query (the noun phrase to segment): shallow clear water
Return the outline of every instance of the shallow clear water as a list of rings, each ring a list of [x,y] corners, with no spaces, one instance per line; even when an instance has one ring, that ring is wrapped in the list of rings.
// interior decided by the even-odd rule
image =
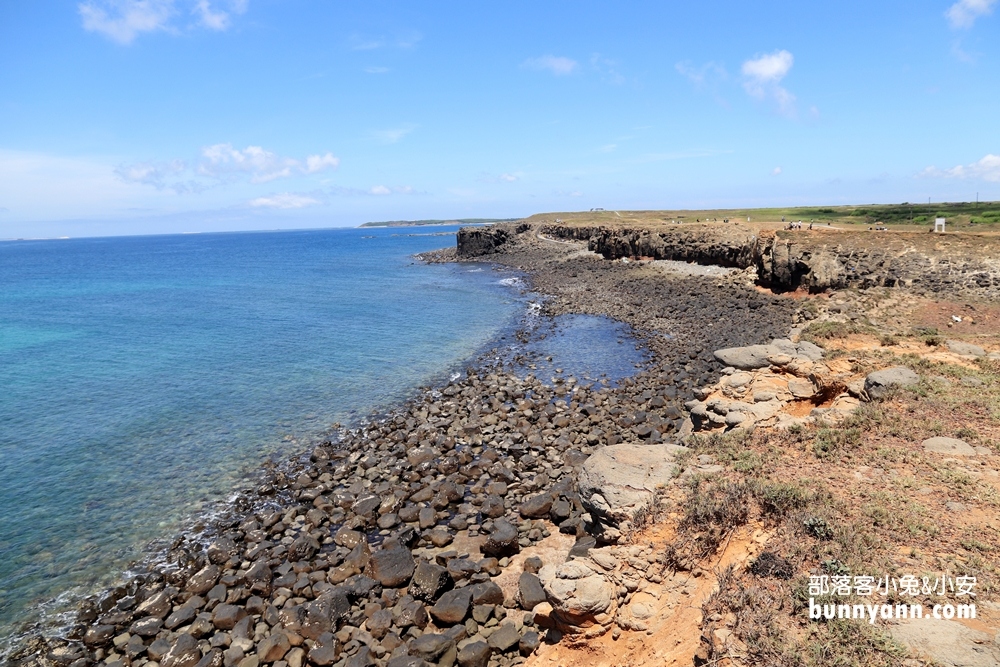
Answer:
[[[302,451],[336,422],[348,423],[411,395],[419,385],[440,380],[491,344],[503,347],[528,304],[520,280],[481,265],[424,265],[411,255],[455,242],[439,228],[430,233],[380,229],[193,235],[0,243],[0,516],[0,640],[38,617],[41,603],[61,594],[86,592],[109,581],[152,540],[170,536],[187,519],[231,494],[269,457]],[[628,376],[642,359],[622,325],[603,318],[571,316],[535,323],[546,338],[527,347],[543,380],[558,367],[580,379]]]
[[[91,586],[116,571],[149,540],[164,535],[208,501],[222,499],[269,454],[298,450],[323,430],[401,398],[467,358],[516,319],[524,305],[494,271],[415,263],[411,254],[454,243],[452,236],[408,235],[397,230],[328,230],[292,232],[196,235],[0,243],[0,508],[0,636],[15,629],[34,603],[73,588]]]
[[[539,324],[534,338],[524,347],[528,361],[523,367],[544,382],[549,382],[556,375],[566,378],[572,375],[582,382],[598,382],[604,380],[612,386],[622,379],[633,375],[649,358],[644,349],[636,349],[636,342],[628,325],[605,317],[571,314],[559,316]]]

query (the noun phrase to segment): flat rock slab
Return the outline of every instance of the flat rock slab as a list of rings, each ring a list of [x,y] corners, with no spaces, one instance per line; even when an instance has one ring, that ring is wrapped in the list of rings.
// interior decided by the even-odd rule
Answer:
[[[922,445],[925,451],[930,452],[961,456],[975,456],[978,454],[975,448],[964,441],[959,439],[947,437],[933,437],[923,441]]]
[[[786,339],[776,339],[765,345],[756,345],[716,350],[713,355],[721,362],[738,369],[747,370],[765,368],[776,362],[789,363],[797,359],[813,362],[820,360],[823,355],[823,350],[814,344],[805,341],[796,343]]]
[[[801,399],[811,398],[816,392],[815,387],[812,382],[806,379],[795,378],[788,381],[788,389],[794,398]]]
[[[981,357],[986,355],[986,351],[982,347],[962,341],[954,340],[947,340],[946,344],[949,350],[954,353],[959,355],[968,356]]]
[[[875,399],[882,398],[889,394],[892,386],[899,386],[903,387],[912,386],[919,382],[919,375],[907,367],[893,367],[870,373],[865,380],[865,390],[869,397]]]
[[[579,488],[583,504],[588,510],[617,525],[633,521],[638,514],[648,509],[653,501],[655,490],[670,483],[676,477],[677,467],[674,460],[680,452],[688,451],[686,447],[668,444],[652,445],[619,444],[600,448],[585,462],[579,476]]]
[[[889,627],[889,631],[893,638],[925,657],[933,659],[935,663],[947,667],[994,667],[1000,663],[1000,648],[995,637],[983,632],[971,629],[958,622],[931,618],[923,618],[903,621]]]

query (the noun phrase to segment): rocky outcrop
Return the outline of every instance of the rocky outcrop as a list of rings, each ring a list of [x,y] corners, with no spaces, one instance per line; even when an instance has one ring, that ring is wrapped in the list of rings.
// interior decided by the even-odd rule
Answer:
[[[727,365],[719,382],[696,390],[697,399],[684,404],[690,415],[690,426],[693,431],[706,431],[749,428],[755,425],[785,427],[821,419],[826,422],[838,422],[852,413],[861,404],[863,381],[855,380],[848,365],[841,361],[824,362],[822,349],[810,342],[776,339],[765,345],[756,345],[715,350],[716,360]],[[796,416],[789,412],[789,406],[797,406]]]
[[[620,531],[628,531],[638,519],[649,512],[655,499],[656,490],[668,484],[677,476],[678,467],[674,460],[680,452],[688,451],[686,447],[668,444],[658,445],[620,444],[600,448],[584,463],[579,478],[580,497],[584,506],[596,520],[609,524]]]
[[[737,224],[712,227],[686,224],[657,230],[644,229],[547,225],[541,229],[543,234],[561,239],[587,241],[589,249],[609,259],[642,258],[673,260],[756,270],[760,285],[779,291],[805,289],[815,292],[831,289],[907,286],[926,292],[958,290],[996,297],[1000,295],[1000,264],[974,251],[963,252],[958,248],[939,248],[927,242],[922,233],[896,233],[874,237],[856,231],[839,233],[817,232],[762,232]],[[950,237],[951,245],[976,245],[976,238],[961,239]]]
[[[919,383],[919,375],[907,367],[893,367],[870,373],[865,379],[864,388],[867,396],[873,399],[883,398],[889,394],[893,386],[908,387]]]
[[[583,633],[589,637],[603,635],[614,621],[619,601],[619,587],[603,569],[581,558],[565,562],[555,568],[543,568],[542,573],[542,582],[551,610],[543,609],[536,611],[536,615],[544,616],[548,612],[549,625],[570,633]]]
[[[486,227],[462,227],[457,234],[457,255],[461,258],[473,257],[497,253],[519,235],[531,229],[527,223],[502,223]]]

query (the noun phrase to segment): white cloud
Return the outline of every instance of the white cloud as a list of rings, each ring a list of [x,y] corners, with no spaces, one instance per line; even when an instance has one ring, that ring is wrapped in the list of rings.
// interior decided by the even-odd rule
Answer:
[[[123,182],[150,185],[161,190],[171,190],[179,194],[202,191],[226,181],[238,180],[248,175],[250,183],[264,183],[282,178],[311,175],[338,168],[340,160],[331,153],[309,155],[303,160],[280,156],[259,146],[249,146],[240,150],[228,143],[221,143],[202,148],[200,159],[193,166],[186,161],[178,159],[160,162],[151,161],[119,165],[113,172]]]
[[[304,163],[299,160],[280,156],[259,146],[249,146],[244,149],[237,149],[228,143],[220,143],[202,149],[203,159],[198,168],[200,174],[215,178],[221,178],[236,172],[251,174],[251,182],[262,183],[299,174],[311,174],[339,167],[339,159],[330,153],[308,156]]]
[[[610,143],[599,147],[599,151],[603,153],[610,153],[615,151],[618,147],[616,143]]]
[[[305,172],[310,174],[319,172],[328,168],[335,169],[339,166],[340,159],[328,152],[324,155],[311,155],[306,158]]]
[[[398,142],[403,138],[414,130],[418,126],[411,124],[407,124],[402,126],[373,132],[373,136],[380,142],[384,144],[393,144]]]
[[[369,66],[364,68],[364,72],[371,74],[383,74],[389,72],[389,68],[381,66]]]
[[[780,166],[776,166],[771,172],[772,177],[773,176],[777,176],[781,174],[782,173],[782,169]]]
[[[267,182],[279,178],[291,176],[294,169],[301,168],[299,161],[288,158],[283,158],[258,146],[249,146],[242,150],[234,148],[231,144],[223,143],[207,147],[202,150],[203,161],[199,166],[199,172],[204,175],[214,177],[221,177],[230,172],[245,172],[251,174],[251,181],[257,183]]]
[[[508,173],[504,173],[499,176],[499,180],[505,182],[514,182],[520,179],[517,175]]]
[[[77,5],[85,30],[100,33],[121,44],[129,44],[141,33],[160,31],[176,33],[180,31],[170,22],[174,17],[182,12],[177,9],[178,0],[88,0]],[[190,14],[196,17],[198,25],[215,31],[226,31],[231,25],[231,17],[246,12],[249,0],[197,0],[181,0],[181,4],[190,5]]]
[[[785,49],[770,54],[762,55],[756,57],[743,63],[741,70],[744,77],[744,87],[748,94],[757,99],[762,99],[770,98],[777,104],[778,110],[782,115],[795,116],[795,96],[779,84],[792,68],[794,61],[793,55]]]
[[[309,196],[292,193],[280,193],[274,195],[259,197],[252,200],[248,203],[251,207],[258,208],[295,209],[321,204],[319,200]]]
[[[84,30],[100,33],[121,44],[130,44],[139,33],[167,30],[169,21],[174,13],[174,0],[92,0],[78,5],[78,10],[83,20]]]
[[[124,182],[150,185],[159,190],[170,190],[179,194],[194,192],[201,192],[207,189],[206,185],[193,179],[184,180],[183,176],[188,169],[187,163],[182,160],[176,159],[164,162],[143,162],[126,165],[120,165],[114,169],[114,174]]]
[[[198,0],[193,11],[193,12],[199,19],[201,25],[210,29],[218,31],[225,31],[230,27],[231,21],[231,14],[241,14],[246,11],[248,4],[248,0],[230,0],[226,5],[229,11],[221,10],[217,9],[213,10],[209,0]]]
[[[945,15],[953,28],[971,28],[975,23],[978,18],[991,14],[995,5],[998,0],[960,0],[946,10]]]
[[[362,189],[339,186],[332,187],[327,190],[330,194],[350,196],[369,196],[382,197],[392,195],[409,195],[426,194],[418,191],[411,186],[387,186],[382,184],[378,184],[367,189]]]
[[[558,76],[568,75],[572,73],[577,69],[578,65],[576,61],[566,57],[559,57],[551,55],[544,55],[537,58],[532,58],[525,61],[521,66],[538,70],[547,70]]]
[[[961,179],[980,180],[990,182],[1000,182],[1000,155],[988,154],[978,161],[967,165],[958,165],[950,169],[942,170],[935,167],[928,167],[918,174],[923,177],[956,178]]]

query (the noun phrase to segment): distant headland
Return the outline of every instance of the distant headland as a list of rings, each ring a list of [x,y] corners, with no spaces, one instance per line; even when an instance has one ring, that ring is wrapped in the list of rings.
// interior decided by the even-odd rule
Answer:
[[[489,224],[512,221],[518,218],[495,219],[481,218],[465,218],[467,219],[416,220],[412,221],[402,220],[393,221],[371,222],[364,223],[359,227],[399,227],[416,226],[445,225],[464,224],[462,225]]]

